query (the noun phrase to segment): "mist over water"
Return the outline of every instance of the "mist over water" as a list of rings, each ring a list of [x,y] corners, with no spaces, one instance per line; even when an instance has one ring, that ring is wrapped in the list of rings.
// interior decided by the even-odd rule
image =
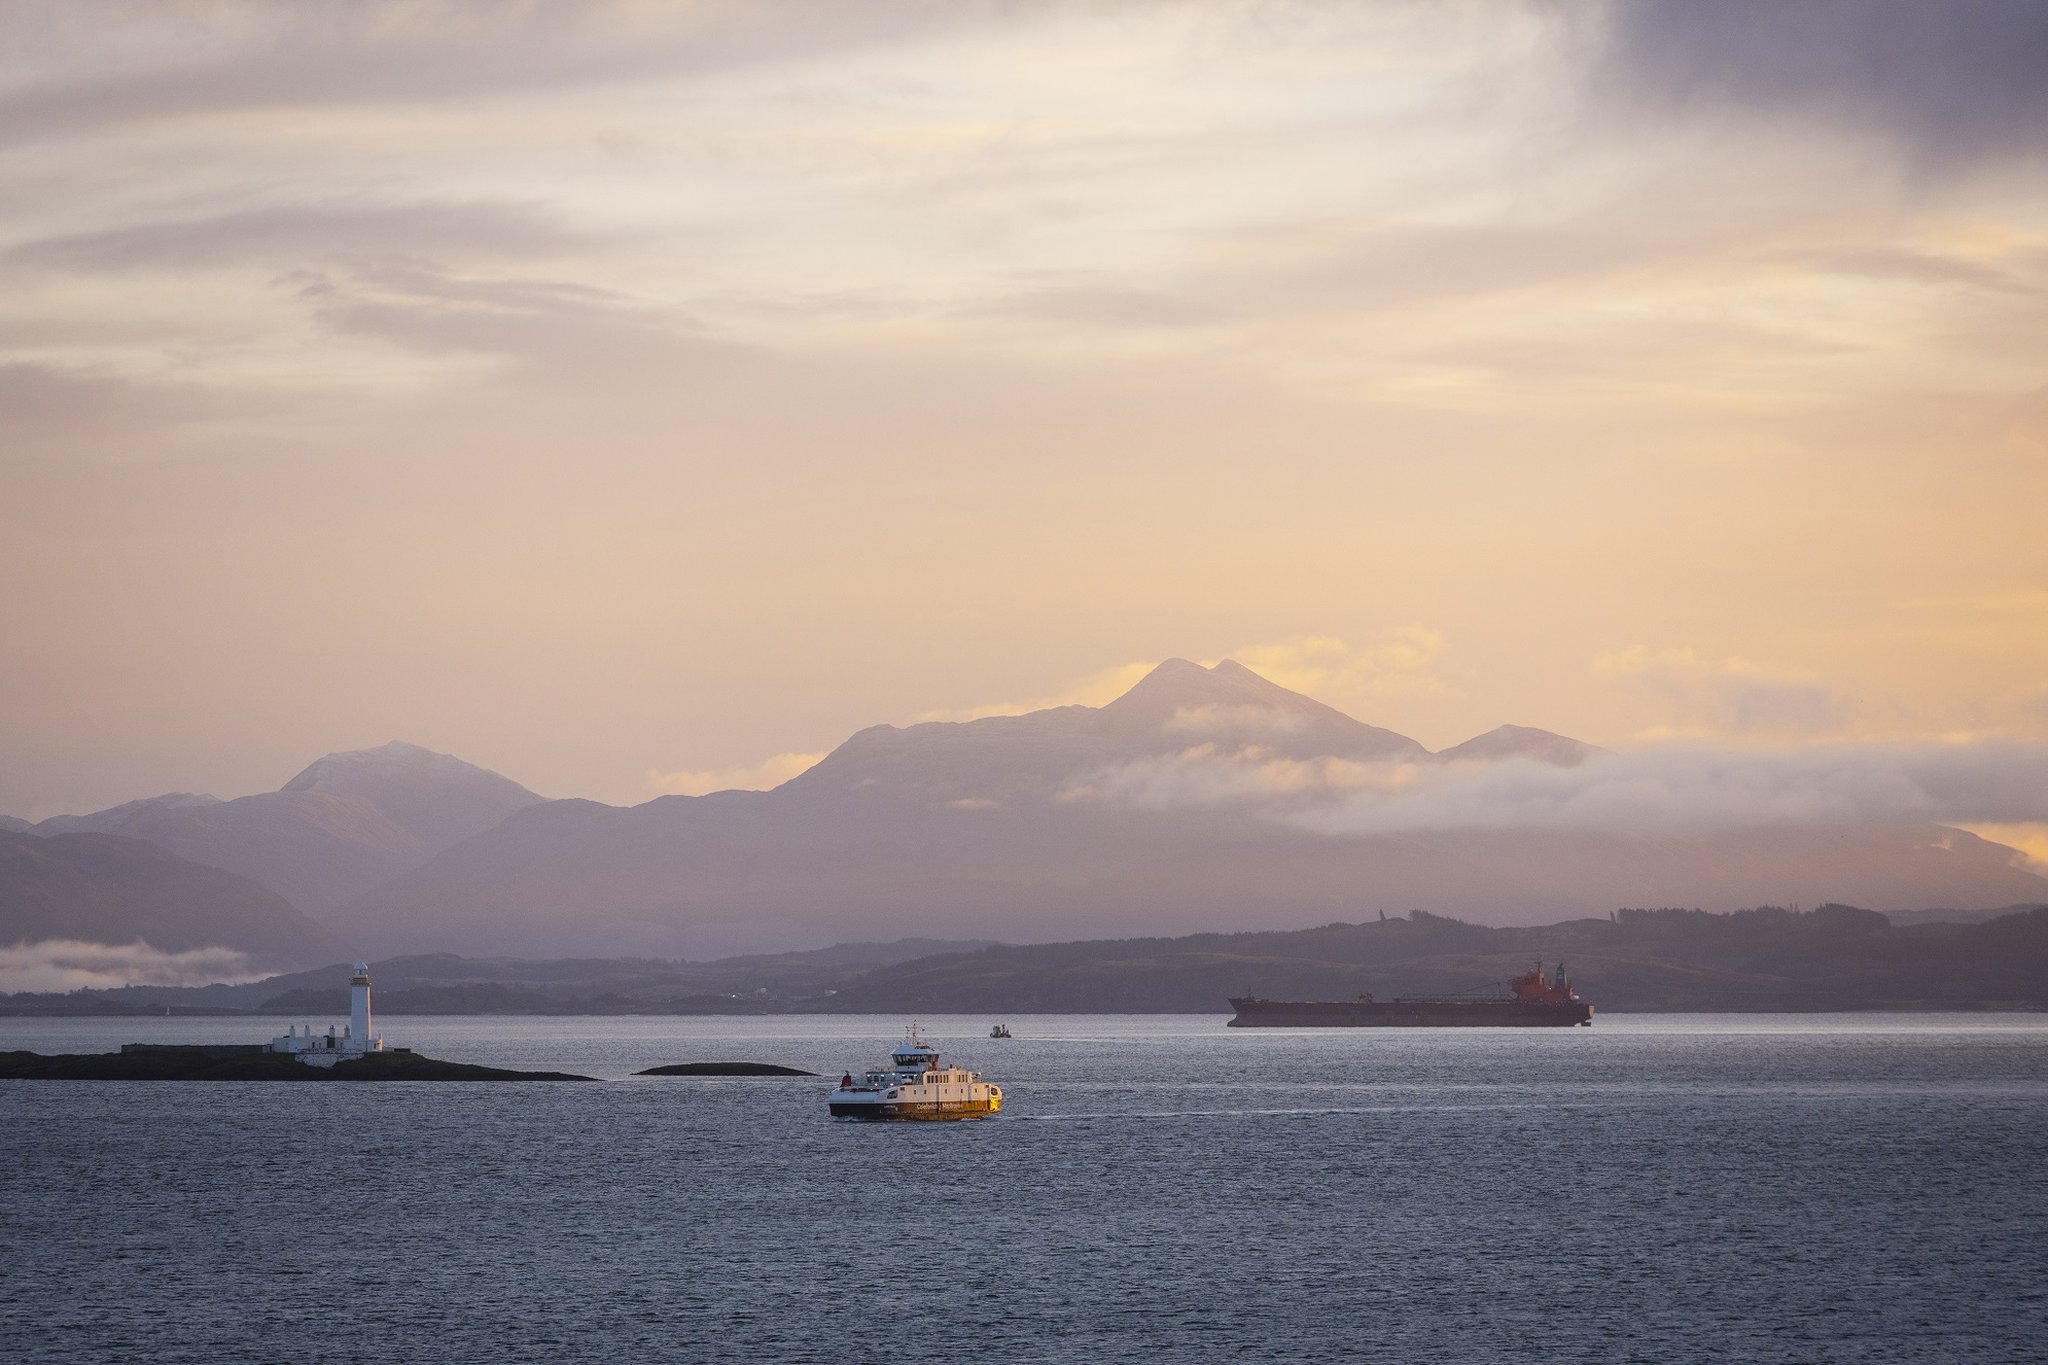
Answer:
[[[987,1040],[988,1019],[930,1021],[939,1045],[1006,1086],[1006,1113],[977,1124],[866,1126],[827,1120],[821,1080],[624,1079],[658,1062],[749,1058],[836,1073],[878,1059],[901,1033],[899,1019],[384,1019],[384,1033],[433,1057],[612,1077],[605,1085],[310,1085],[0,1082],[0,1359],[31,1361],[1113,1360],[2022,1361],[2048,1336],[2038,1251],[2048,1233],[2048,1019],[2036,1016],[1607,1016],[1588,1031],[1225,1031],[1219,1017],[1011,1017],[1014,1041]],[[0,1020],[0,1048],[92,1051],[136,1039],[243,1040],[270,1030],[267,1020]]]

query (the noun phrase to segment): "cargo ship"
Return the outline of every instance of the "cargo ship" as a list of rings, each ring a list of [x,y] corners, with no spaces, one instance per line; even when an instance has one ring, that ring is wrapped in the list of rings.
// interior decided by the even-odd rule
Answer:
[[[1510,981],[1510,999],[1397,999],[1378,1001],[1369,993],[1350,1001],[1273,1001],[1249,995],[1229,1000],[1236,1013],[1228,1022],[1230,1027],[1559,1027],[1591,1024],[1595,1006],[1582,1000],[1570,984],[1561,963],[1548,981],[1539,958],[1533,970]]]

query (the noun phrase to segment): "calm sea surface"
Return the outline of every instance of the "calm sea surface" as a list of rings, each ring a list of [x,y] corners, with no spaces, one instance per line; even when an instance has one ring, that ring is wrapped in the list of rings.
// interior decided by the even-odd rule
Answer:
[[[927,1020],[933,1040],[1007,1089],[999,1119],[950,1125],[859,1125],[826,1118],[823,1080],[631,1078],[638,1068],[683,1060],[760,1059],[830,1074],[878,1061],[902,1034],[896,1018],[382,1018],[387,1038],[437,1058],[598,1075],[601,1085],[0,1083],[0,1362],[917,1361],[2048,1361],[2048,1016],[1603,1016],[1592,1030],[1242,1031],[1211,1017],[1012,1017],[1013,1041],[987,1040],[988,1019]],[[129,1040],[253,1041],[285,1020],[0,1020],[0,1049],[107,1051]]]

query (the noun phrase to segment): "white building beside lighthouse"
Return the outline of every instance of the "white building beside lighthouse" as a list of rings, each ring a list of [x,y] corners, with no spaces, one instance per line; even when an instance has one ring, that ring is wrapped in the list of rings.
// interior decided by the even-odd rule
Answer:
[[[354,965],[351,981],[351,1010],[349,1023],[344,1026],[330,1025],[325,1035],[315,1034],[310,1026],[294,1026],[284,1035],[273,1038],[268,1045],[268,1051],[289,1053],[307,1064],[326,1067],[373,1052],[384,1051],[384,1040],[372,1033],[371,982],[367,963],[359,962]]]

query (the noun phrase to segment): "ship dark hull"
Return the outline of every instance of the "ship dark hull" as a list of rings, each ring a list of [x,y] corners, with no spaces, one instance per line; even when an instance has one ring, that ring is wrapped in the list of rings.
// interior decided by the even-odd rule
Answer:
[[[1228,1022],[1231,1027],[1566,1027],[1590,1024],[1595,1007],[1582,1001],[1560,1004],[1520,1001],[1390,1001],[1296,1002],[1238,998],[1230,1001],[1237,1014]]]

